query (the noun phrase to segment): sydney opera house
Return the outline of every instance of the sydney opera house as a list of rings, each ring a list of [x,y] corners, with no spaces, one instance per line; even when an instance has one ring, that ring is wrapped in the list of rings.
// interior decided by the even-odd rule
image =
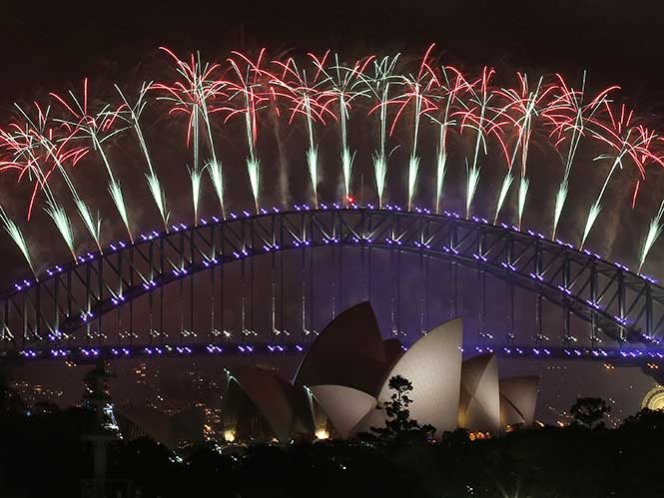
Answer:
[[[499,379],[497,358],[490,354],[463,359],[463,320],[459,318],[444,323],[423,336],[407,349],[396,339],[383,340],[373,311],[369,303],[361,303],[340,314],[321,332],[302,361],[292,383],[275,371],[257,367],[241,367],[227,372],[228,382],[223,405],[224,438],[228,441],[272,441],[287,442],[295,438],[350,438],[385,424],[385,411],[380,406],[390,399],[389,379],[398,375],[410,380],[413,386],[410,409],[411,417],[421,424],[429,424],[436,428],[435,437],[461,427],[473,432],[497,434],[509,427],[532,425],[536,406],[539,378],[529,376]]]

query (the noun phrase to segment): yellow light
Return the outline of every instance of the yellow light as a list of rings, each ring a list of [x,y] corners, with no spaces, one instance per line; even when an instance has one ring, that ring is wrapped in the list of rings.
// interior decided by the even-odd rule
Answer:
[[[223,435],[225,441],[230,443],[234,442],[236,437],[235,435],[235,431],[231,430],[226,430]]]
[[[316,439],[320,440],[324,440],[329,439],[330,435],[328,431],[326,429],[322,428],[316,431],[315,435]]]
[[[660,410],[664,409],[664,387],[659,385],[655,387],[645,395],[642,401],[641,408],[647,408],[653,410]]]

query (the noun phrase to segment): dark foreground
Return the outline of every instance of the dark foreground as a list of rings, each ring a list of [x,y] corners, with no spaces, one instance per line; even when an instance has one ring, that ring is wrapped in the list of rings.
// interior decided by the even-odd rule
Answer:
[[[117,489],[132,489],[132,497],[289,497],[451,497],[528,497],[547,498],[664,497],[664,480],[661,476],[661,450],[664,446],[664,413],[644,411],[628,420],[621,428],[613,430],[576,427],[516,431],[500,438],[472,441],[462,432],[450,433],[441,443],[409,442],[328,442],[293,444],[287,447],[257,445],[234,454],[220,454],[217,445],[210,443],[193,446],[177,457],[161,445],[145,438],[132,441],[115,441],[109,445],[108,478],[115,479]],[[60,411],[51,406],[25,414],[0,413],[0,496],[8,498],[81,496],[81,483],[92,476],[92,450],[83,436],[89,426],[90,414],[80,407]]]

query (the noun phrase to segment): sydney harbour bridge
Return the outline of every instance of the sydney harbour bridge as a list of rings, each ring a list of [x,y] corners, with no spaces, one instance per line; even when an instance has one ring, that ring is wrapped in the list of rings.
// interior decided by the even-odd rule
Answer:
[[[619,180],[621,195],[634,180],[633,207],[646,179],[646,169],[664,167],[657,133],[609,98],[616,86],[591,94],[583,82],[577,90],[558,75],[543,78],[534,86],[520,73],[515,86],[501,87],[491,82],[495,71],[486,67],[477,75],[467,75],[434,59],[431,46],[415,69],[410,58],[368,56],[344,66],[337,55],[309,56],[306,72],[293,58],[268,60],[263,49],[256,58],[234,51],[225,63],[204,63],[198,55],[183,61],[167,48],[174,82],[144,84],[136,94],[126,94],[115,84],[115,96],[92,99],[85,79],[81,97],[72,90],[30,110],[18,107],[12,122],[0,129],[0,154],[5,174],[17,173],[17,184],[32,182],[26,223],[35,211],[55,227],[74,259],[37,273],[19,223],[0,206],[1,221],[36,276],[16,283],[0,296],[0,356],[7,360],[69,360],[79,362],[110,358],[206,355],[276,355],[302,352],[333,316],[359,301],[371,301],[386,333],[399,337],[405,345],[447,318],[463,316],[467,325],[465,349],[510,357],[585,360],[657,366],[664,356],[659,340],[664,330],[664,288],[640,269],[663,228],[664,201],[645,236],[637,273],[585,248],[613,185]],[[139,232],[114,163],[124,160],[147,179],[140,205],[160,214],[163,229]],[[89,184],[103,178],[116,216],[130,238],[109,243],[98,209],[105,203],[88,204],[79,183],[83,167],[94,168]],[[173,221],[160,175],[172,178],[174,163],[187,165],[194,225]],[[554,203],[541,201],[553,184],[548,176],[538,185],[527,166],[530,140],[564,161],[556,166]],[[604,178],[602,182],[582,180],[595,202],[582,201],[584,216],[570,206],[576,156],[589,161]],[[186,117],[186,140],[175,145],[158,130],[142,127],[146,117],[160,123],[162,115]],[[267,202],[262,177],[279,182],[290,174],[308,201],[296,206],[283,191]],[[551,236],[525,229],[529,206],[554,204]],[[579,248],[555,238],[561,219],[584,223]],[[201,189],[212,191],[220,204],[215,217],[201,206]],[[251,211],[227,212],[228,200],[249,193]],[[76,253],[81,233],[98,248],[93,252]],[[365,192],[364,177],[370,178],[369,202],[354,202],[353,191]],[[455,198],[465,202],[464,215],[444,211]],[[497,200],[495,207],[472,210],[475,198]],[[406,191],[406,209],[384,202]],[[223,159],[215,138],[244,137],[227,141]],[[417,208],[418,197],[429,198],[432,210]],[[449,193],[454,182],[465,184],[464,192]],[[596,156],[591,159],[578,152],[580,143]],[[491,221],[470,214],[492,211]],[[75,212],[80,218],[75,230],[69,216]],[[489,170],[490,181],[480,181],[481,172]],[[261,159],[272,158],[271,173]],[[353,150],[363,142],[373,150]],[[491,194],[475,195],[491,184]],[[187,159],[172,155],[186,150]]]
[[[468,348],[514,358],[558,358],[598,360],[630,364],[659,363],[664,357],[657,340],[664,328],[664,289],[651,278],[633,273],[621,264],[609,262],[597,254],[503,224],[495,226],[480,218],[464,219],[455,213],[433,214],[426,210],[406,211],[393,207],[321,205],[317,210],[302,206],[289,211],[270,210],[201,220],[198,226],[173,225],[169,231],[144,233],[133,243],[117,241],[100,253],[80,255],[78,261],[51,267],[43,279],[21,281],[2,296],[2,356],[27,360],[66,359],[78,361],[146,356],[286,354],[302,352],[313,338],[316,328],[324,325],[335,312],[379,292],[390,304],[392,334],[408,336],[400,316],[405,305],[416,303],[416,332],[426,332],[435,314],[437,321],[459,314],[463,286],[473,289],[473,311],[476,332],[467,334]],[[414,267],[419,278],[414,286],[402,284],[402,267]],[[296,307],[291,331],[285,329],[285,300]],[[230,290],[224,281],[234,270],[238,273]],[[234,305],[235,326],[223,316]],[[256,269],[264,289],[257,289]],[[321,302],[329,303],[325,312],[321,311]],[[266,317],[258,326],[256,315]]]

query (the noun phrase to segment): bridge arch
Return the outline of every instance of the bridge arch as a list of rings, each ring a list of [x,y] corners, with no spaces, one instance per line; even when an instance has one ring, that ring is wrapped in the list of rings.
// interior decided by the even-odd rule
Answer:
[[[560,307],[564,316],[563,339],[569,334],[569,317],[574,314],[590,324],[591,340],[602,335],[618,342],[657,342],[664,329],[664,289],[649,277],[635,274],[619,263],[612,263],[589,251],[580,251],[562,241],[551,241],[534,232],[521,232],[507,225],[493,225],[480,218],[464,219],[453,213],[438,215],[425,211],[408,211],[363,207],[343,208],[334,206],[312,210],[303,208],[282,212],[276,210],[221,219],[202,220],[198,226],[175,225],[168,233],[151,232],[141,235],[134,244],[119,242],[109,245],[103,254],[91,253],[79,256],[79,261],[50,268],[38,282],[22,281],[0,298],[2,318],[2,350],[15,350],[45,343],[55,347],[76,342],[76,334],[113,311],[130,306],[139,298],[213,268],[271,253],[331,246],[348,246],[391,251],[397,254],[412,254],[449,262],[452,268],[463,266],[508,282],[535,294],[539,307],[543,299]]]

